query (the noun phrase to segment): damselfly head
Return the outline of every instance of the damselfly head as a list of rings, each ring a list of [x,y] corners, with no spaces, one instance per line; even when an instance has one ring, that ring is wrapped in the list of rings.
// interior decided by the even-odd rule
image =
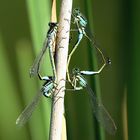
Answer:
[[[58,23],[56,22],[49,22],[48,25],[49,25],[49,29],[47,33],[47,37],[51,36],[52,34],[56,33],[58,27]]]
[[[78,21],[81,27],[83,27],[83,31],[84,30],[87,24],[87,20],[82,14],[80,11],[81,10],[77,8],[73,10],[73,15],[76,21],[77,20]]]
[[[111,65],[111,60],[108,56],[107,59],[107,64]]]
[[[80,69],[78,68],[73,68],[72,73],[74,75],[80,74]]]
[[[73,10],[73,15],[76,16],[80,15],[81,14],[80,9],[76,8]]]
[[[57,22],[56,22],[49,22],[48,25],[52,28],[59,25],[58,24]]]

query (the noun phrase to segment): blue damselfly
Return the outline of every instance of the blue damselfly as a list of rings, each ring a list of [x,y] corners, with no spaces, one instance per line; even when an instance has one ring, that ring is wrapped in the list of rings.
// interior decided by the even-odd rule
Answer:
[[[98,72],[100,73],[106,65],[107,63],[106,64],[106,59],[104,55],[97,45],[96,46],[95,41],[92,40],[87,34],[85,30],[86,28],[87,23],[87,19],[83,16],[79,9],[74,9],[72,15],[74,19],[74,22],[72,23],[76,24],[77,28],[78,29],[72,29],[72,31],[78,31],[78,38],[73,48],[68,57],[67,68],[67,73],[68,81],[71,82],[69,74],[69,67],[68,69],[70,61],[73,54],[77,48],[81,41],[84,36],[88,38],[88,39],[97,50],[100,54],[102,58],[103,62],[103,64],[101,68],[100,68]]]
[[[83,76],[80,70],[75,68],[74,68],[72,72],[72,77],[71,81],[73,88],[73,90],[80,90],[85,88],[87,91],[89,95],[89,98],[91,105],[93,113],[99,123],[104,127],[107,132],[111,134],[115,134],[115,133],[117,129],[117,128],[112,118],[108,112],[105,108],[103,104],[99,101],[89,85],[88,84],[86,80]]]
[[[49,29],[47,33],[46,38],[44,42],[43,47],[39,54],[36,58],[30,70],[30,76],[33,76],[38,75],[40,67],[40,63],[44,54],[45,53],[47,48],[49,49],[49,53],[52,67],[53,71],[54,78],[55,76],[56,78],[56,73],[54,59],[53,55],[54,56],[53,52],[55,47],[54,48],[56,37],[56,35],[58,27],[58,23],[55,23],[51,22],[47,25],[49,25]]]
[[[16,121],[16,123],[18,126],[22,126],[28,121],[31,116],[33,112],[37,106],[43,94],[45,97],[50,97],[52,96],[54,91],[56,87],[56,83],[55,85],[53,77],[47,77],[49,76],[42,77],[38,74],[40,80],[44,80],[45,81],[41,89],[35,96],[33,99],[22,112],[19,116]]]

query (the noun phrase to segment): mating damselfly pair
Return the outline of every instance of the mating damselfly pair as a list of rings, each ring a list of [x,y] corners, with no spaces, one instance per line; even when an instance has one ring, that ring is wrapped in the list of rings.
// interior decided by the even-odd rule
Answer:
[[[72,90],[82,90],[84,87],[89,95],[90,102],[93,110],[93,114],[94,114],[96,118],[102,125],[110,134],[114,134],[116,131],[116,126],[113,120],[101,102],[99,102],[99,101],[89,85],[88,84],[87,80],[85,79],[84,75],[93,75],[98,74],[103,70],[106,65],[110,64],[111,61],[105,57],[101,50],[95,44],[92,40],[87,34],[85,30],[86,28],[87,22],[86,18],[82,15],[79,9],[74,9],[72,15],[73,19],[74,19],[72,23],[76,25],[76,29],[71,29],[71,31],[77,31],[78,33],[78,37],[76,42],[73,47],[72,51],[69,54],[67,64],[67,75],[68,81],[71,85],[72,86]],[[41,97],[43,95],[46,97],[53,97],[53,92],[54,94],[55,89],[57,89],[57,85],[55,82],[57,77],[56,72],[54,60],[54,51],[53,51],[55,47],[54,45],[55,43],[58,26],[59,26],[58,23],[53,23],[49,22],[49,28],[43,47],[38,56],[35,60],[30,70],[30,76],[38,76],[40,80],[44,80],[44,83],[39,93],[34,97],[32,101],[23,111],[18,118],[16,122],[16,124],[20,126],[24,125],[31,116]],[[69,74],[69,66],[71,58],[74,52],[75,52],[81,41],[84,36],[88,38],[88,39],[96,49],[98,51],[102,58],[103,63],[101,67],[98,71],[81,71],[77,68],[73,68],[72,72],[73,73]],[[49,77],[50,76],[44,76],[43,78],[40,74],[40,63],[45,52],[48,47],[52,68],[53,72],[53,76]],[[67,90],[67,88],[64,89]]]

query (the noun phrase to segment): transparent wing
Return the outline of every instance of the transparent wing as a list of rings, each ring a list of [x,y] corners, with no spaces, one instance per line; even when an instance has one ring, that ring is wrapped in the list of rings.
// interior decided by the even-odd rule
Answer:
[[[16,123],[20,128],[22,126],[28,121],[36,107],[40,100],[42,95],[42,92],[41,91],[37,94],[36,95],[33,99],[31,103],[27,106],[19,116],[16,121]]]
[[[46,37],[43,47],[40,52],[38,56],[36,57],[34,62],[30,70],[30,76],[34,76],[38,74],[41,60],[42,60],[43,55],[44,57],[44,53],[45,53],[48,46],[48,42],[49,44],[47,37]]]
[[[103,104],[98,101],[96,96],[93,92],[91,88],[88,86],[86,88],[90,96],[90,100],[92,107],[93,112],[95,116],[99,123],[101,123],[101,125],[105,128],[107,132],[113,135],[116,132],[117,128],[113,120],[108,112],[103,105]]]
[[[88,25],[85,29],[85,35],[91,43],[91,44],[97,51],[97,56],[102,59],[105,64],[107,60],[105,59],[108,59],[106,52],[100,45],[101,44],[98,44],[97,40],[96,42],[95,34],[93,33],[91,33],[91,31],[89,27]]]

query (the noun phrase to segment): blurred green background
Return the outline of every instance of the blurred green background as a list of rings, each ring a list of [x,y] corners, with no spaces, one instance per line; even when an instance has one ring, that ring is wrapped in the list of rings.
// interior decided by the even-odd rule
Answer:
[[[90,31],[94,33],[97,41],[107,56],[111,57],[112,65],[107,67],[99,76],[94,76],[88,77],[89,83],[99,98],[101,96],[102,101],[116,123],[118,129],[114,137],[108,134],[101,129],[96,121],[92,117],[91,109],[86,91],[82,91],[78,94],[67,94],[65,100],[65,105],[67,128],[67,132],[68,140],[125,140],[129,139],[136,140],[140,139],[139,127],[140,125],[140,109],[138,109],[140,105],[140,88],[139,84],[140,80],[139,75],[140,69],[139,65],[140,57],[139,52],[140,38],[139,40],[140,30],[140,0],[109,0],[105,1],[91,0],[74,0],[73,7],[79,8],[88,20],[88,24]],[[48,140],[51,104],[51,99],[42,98],[41,102],[33,114],[31,119],[25,126],[20,129],[16,127],[15,122],[18,116],[27,104],[31,101],[33,97],[39,90],[41,82],[36,78],[29,78],[29,70],[35,57],[42,46],[48,27],[48,22],[50,21],[51,11],[51,5],[52,1],[48,0],[32,1],[34,0],[22,0],[4,1],[0,0],[0,5],[0,83],[0,140],[14,140],[18,139],[22,140]],[[76,52],[72,58],[71,63],[71,68],[78,67],[83,70],[88,70],[97,69],[97,63],[95,54],[89,46],[88,39],[84,38]],[[48,56],[46,56],[45,63],[42,67],[42,72],[49,75],[52,73]],[[61,0],[57,0],[57,13],[59,16],[60,4]],[[72,34],[72,42],[70,46],[71,47],[77,36]]]

